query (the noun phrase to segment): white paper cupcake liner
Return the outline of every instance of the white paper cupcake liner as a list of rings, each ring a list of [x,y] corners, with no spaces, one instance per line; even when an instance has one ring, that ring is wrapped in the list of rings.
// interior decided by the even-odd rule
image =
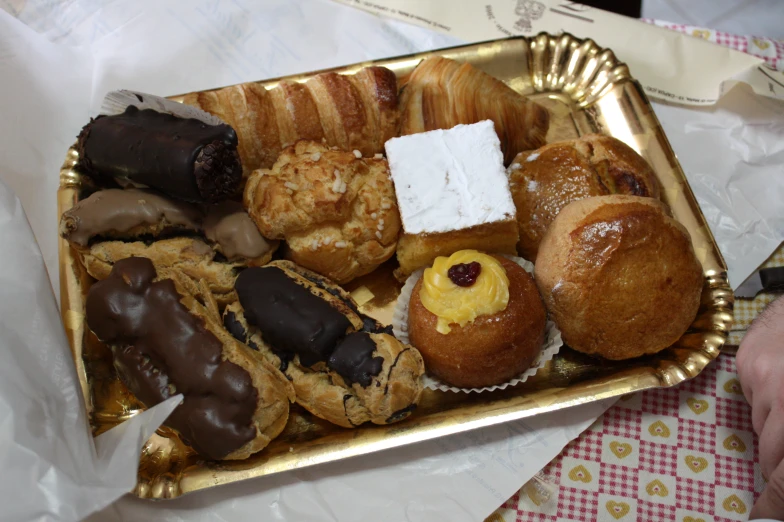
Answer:
[[[563,344],[560,331],[553,321],[548,320],[546,324],[546,333],[541,352],[531,366],[520,375],[502,384],[478,388],[462,388],[451,386],[426,373],[423,379],[425,388],[449,392],[480,393],[486,391],[500,390],[524,382],[532,376],[557,354]],[[392,322],[393,332],[396,338],[404,343],[409,344],[408,327],[408,317],[410,297],[415,285],[422,276],[424,269],[419,269],[409,277],[401,290],[394,310]],[[503,257],[515,262],[529,273],[533,275],[534,265],[530,261],[514,256],[504,255]]]

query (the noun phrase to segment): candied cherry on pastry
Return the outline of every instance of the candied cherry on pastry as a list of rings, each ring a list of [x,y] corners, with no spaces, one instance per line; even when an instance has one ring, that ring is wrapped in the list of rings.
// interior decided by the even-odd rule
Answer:
[[[546,315],[544,305],[531,275],[515,262],[505,257],[482,253],[475,250],[461,250],[448,257],[438,257],[417,282],[410,296],[408,322],[409,340],[422,354],[428,372],[450,385],[460,387],[480,387],[500,384],[513,378],[529,368],[541,350],[545,335]]]

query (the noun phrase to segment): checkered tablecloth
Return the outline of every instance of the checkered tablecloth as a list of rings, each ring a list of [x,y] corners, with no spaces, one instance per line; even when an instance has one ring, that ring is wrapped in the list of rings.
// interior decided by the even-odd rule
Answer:
[[[760,470],[756,436],[753,431],[750,408],[741,392],[733,355],[722,355],[696,378],[673,388],[652,390],[622,398],[543,470],[491,515],[485,522],[560,522],[594,520],[613,522],[640,521],[717,522],[747,520],[749,512],[765,485]],[[735,323],[728,343],[737,345],[753,320],[776,295],[761,293],[753,300],[735,299]],[[784,266],[784,244],[762,266]]]
[[[559,522],[596,520],[600,521],[699,522],[747,520],[750,509],[764,487],[758,459],[756,436],[753,432],[749,407],[742,394],[732,356],[722,355],[696,378],[674,388],[653,390],[623,397],[580,437],[568,445],[560,455],[485,521],[488,522]]]
[[[731,345],[739,345],[743,336],[753,320],[765,307],[777,297],[777,294],[765,293],[760,293],[753,299],[736,299],[734,307],[734,319],[731,332],[727,342]],[[784,245],[782,245],[760,268],[777,267],[784,266]]]
[[[668,22],[659,20],[643,19],[643,21],[662,27],[707,40],[717,44],[756,56],[763,59],[767,65],[776,70],[784,70],[784,41],[755,36],[738,35],[706,28]]]

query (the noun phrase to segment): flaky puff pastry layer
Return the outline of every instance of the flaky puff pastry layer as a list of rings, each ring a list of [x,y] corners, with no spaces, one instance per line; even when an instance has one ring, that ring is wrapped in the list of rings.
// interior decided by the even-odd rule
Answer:
[[[183,102],[200,108],[219,117],[235,129],[239,142],[238,149],[246,177],[253,170],[272,167],[283,149],[301,139],[322,141],[345,150],[358,150],[365,156],[383,152],[384,142],[396,135],[398,118],[397,78],[392,71],[383,67],[372,66],[361,69],[354,74],[321,73],[303,83],[283,81],[270,90],[257,83],[247,83],[207,92],[189,94],[185,96]]]

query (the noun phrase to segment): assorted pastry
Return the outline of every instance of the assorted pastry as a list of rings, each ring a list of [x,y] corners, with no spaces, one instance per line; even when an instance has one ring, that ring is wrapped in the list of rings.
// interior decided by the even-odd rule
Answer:
[[[236,281],[238,301],[225,309],[224,325],[237,338],[260,352],[266,360],[279,369],[293,385],[297,403],[315,415],[343,427],[355,427],[368,421],[378,424],[386,424],[404,419],[414,411],[423,389],[421,377],[426,369],[418,349],[403,344],[389,333],[389,328],[362,314],[348,293],[334,283],[289,261],[275,261],[263,267],[249,268],[241,273]]]
[[[544,145],[549,125],[550,116],[545,108],[518,93],[501,81],[467,63],[461,63],[441,56],[433,56],[422,61],[411,74],[402,89],[400,104],[400,135],[404,136],[437,129],[450,129],[459,124],[471,124],[486,120],[492,121],[503,152],[505,164],[509,164],[518,152],[535,149]]]
[[[178,432],[181,438],[203,456],[213,459],[243,459],[262,449],[284,429],[289,413],[289,402],[293,397],[292,386],[279,372],[226,332],[215,313],[200,302],[210,296],[174,270],[157,269],[147,258],[131,257],[117,262],[107,278],[92,285],[88,293],[85,307],[87,324],[97,337],[111,348],[118,375],[133,394],[146,406],[153,406],[176,394],[183,394],[183,400],[164,423]]]
[[[398,132],[398,100],[397,79],[394,73],[386,67],[364,67],[354,74],[321,73],[302,83],[283,81],[270,90],[256,83],[247,83],[216,90],[185,95],[183,102],[215,115],[235,129],[238,137],[240,157],[246,176],[257,169],[271,169],[283,150],[300,140],[314,141],[349,152],[357,149],[365,158],[383,152],[384,143]]]
[[[108,277],[115,262],[133,256],[149,258],[157,267],[178,269],[196,281],[204,281],[220,304],[225,305],[234,299],[234,280],[241,267],[262,265],[270,261],[279,242],[263,237],[239,202],[225,201],[211,205],[202,206],[174,199],[148,189],[122,189],[112,188],[97,191],[79,202],[60,216],[60,235],[72,245],[89,275],[99,280]]]
[[[685,229],[667,213],[654,172],[634,150],[617,139],[596,135],[546,145],[549,111],[479,69],[443,57],[424,59],[398,88],[396,75],[384,67],[366,67],[350,74],[322,73],[300,83],[284,81],[269,89],[253,83],[185,96],[188,112],[123,106],[119,114],[92,119],[78,135],[78,171],[91,178],[90,191],[61,216],[60,233],[94,280],[86,299],[86,326],[111,349],[119,378],[146,407],[182,392],[184,400],[165,423],[199,454],[208,459],[242,459],[262,449],[285,428],[291,407],[345,428],[397,422],[415,414],[430,377],[464,390],[509,383],[540,367],[548,330],[556,324],[570,348],[609,359],[636,357],[672,347],[696,317],[702,286],[702,270]],[[396,265],[395,277],[410,290],[401,294],[404,335],[366,315],[342,285],[372,272],[388,261]],[[536,263],[533,277],[525,259]]]
[[[437,130],[391,139],[386,143],[386,151],[397,198],[403,231],[397,246],[398,276],[403,279],[417,269],[427,266],[438,256],[448,255],[458,250],[473,248],[498,253],[515,254],[518,240],[518,228],[515,219],[515,209],[503,163],[499,139],[490,120],[473,124],[456,126],[447,130]]]
[[[209,125],[193,118],[183,118],[149,109],[140,110],[131,104],[123,114],[97,117],[83,128],[77,139],[76,150],[79,155],[79,166],[88,175],[106,183],[116,180],[140,184],[158,189],[173,197],[192,202],[215,202],[227,198],[236,192],[242,180],[240,160],[237,150],[238,139],[234,129],[228,125]]]
[[[517,219],[520,237],[517,247],[520,254],[527,259],[536,259],[540,243],[550,225],[561,210],[572,201],[594,196],[621,194],[660,198],[660,189],[655,174],[645,160],[626,144],[614,137],[591,134],[576,139],[549,144],[535,150],[524,151],[517,155],[508,170],[511,190],[517,212]]]
[[[407,326],[410,343],[419,348],[429,373],[450,385],[462,388],[480,388],[503,383],[519,375],[530,367],[541,350],[545,338],[546,311],[532,276],[517,263],[503,256],[481,253],[475,250],[461,250],[448,257],[438,257],[416,283],[410,296]]]
[[[666,207],[656,199],[627,195],[608,195],[578,200],[567,205],[553,221],[540,245],[535,269],[536,281],[550,313],[561,330],[564,341],[573,349],[615,360],[625,359],[658,352],[672,345],[687,331],[698,311],[703,283],[702,267],[696,256],[687,230],[669,215]]]
[[[244,206],[263,235],[286,241],[286,257],[341,284],[372,271],[395,253],[400,227],[400,216],[387,162],[383,157],[363,157],[361,152],[333,150],[320,143],[309,141],[299,141],[283,151],[271,169],[256,170],[250,175],[244,191]]]

